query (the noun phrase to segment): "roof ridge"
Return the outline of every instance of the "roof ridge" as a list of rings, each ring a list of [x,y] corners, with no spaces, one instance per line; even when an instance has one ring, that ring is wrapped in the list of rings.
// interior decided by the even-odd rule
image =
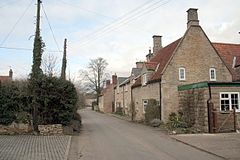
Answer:
[[[240,46],[240,44],[235,43],[231,43],[221,42],[211,42],[212,44],[223,45],[235,45]]]

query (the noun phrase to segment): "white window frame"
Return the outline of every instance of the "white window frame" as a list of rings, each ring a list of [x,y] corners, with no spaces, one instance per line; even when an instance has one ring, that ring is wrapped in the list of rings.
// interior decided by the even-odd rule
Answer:
[[[210,81],[216,81],[216,69],[214,68],[210,68],[209,71],[209,75]],[[213,76],[215,77],[212,77],[212,70],[213,72]]]
[[[233,110],[232,103],[231,95],[233,94],[237,94],[238,102],[237,106],[238,104],[238,109],[236,109],[236,112],[240,112],[240,105],[239,92],[220,92],[219,96],[220,98],[220,103],[219,101],[220,106],[219,104],[220,110],[220,112],[228,112]],[[229,110],[224,110],[220,109],[223,107],[221,107],[222,103],[221,105],[221,100],[228,100],[229,102]],[[222,98],[223,93],[224,94],[227,94],[228,96],[228,98]]]
[[[143,81],[142,84],[143,86],[147,84],[147,74],[146,73],[142,75],[144,76],[142,77]]]
[[[143,101],[143,113],[145,113],[145,108],[146,108],[148,104],[148,100],[147,99],[143,99],[142,103]]]
[[[186,80],[186,72],[184,67],[180,67],[179,70],[179,80],[182,81]],[[183,73],[183,78],[181,74]]]

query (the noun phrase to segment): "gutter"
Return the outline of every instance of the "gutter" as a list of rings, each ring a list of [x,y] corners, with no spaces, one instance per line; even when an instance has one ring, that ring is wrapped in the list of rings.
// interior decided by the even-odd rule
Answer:
[[[211,116],[212,118],[211,114],[212,106],[209,104],[211,104],[212,96],[211,87],[209,83],[207,83],[209,92],[209,100],[208,98],[207,103],[208,117],[208,131],[209,133],[213,133],[213,127],[211,121],[212,120]]]
[[[135,109],[134,105],[135,105],[133,101],[133,93],[132,92],[133,90],[131,86],[131,121],[135,120],[134,119]]]

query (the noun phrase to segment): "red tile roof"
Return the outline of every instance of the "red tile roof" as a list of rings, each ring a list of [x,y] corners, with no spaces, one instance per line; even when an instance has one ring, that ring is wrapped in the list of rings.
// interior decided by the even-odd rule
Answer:
[[[141,86],[141,82],[142,84],[141,80],[141,76],[139,76],[136,80],[135,82],[132,86],[132,88],[135,88]]]
[[[154,57],[149,61],[151,62],[145,62],[147,70],[148,69],[150,69],[155,70],[158,65],[157,71],[153,74],[153,75],[148,82],[149,83],[151,83],[159,81],[161,78],[161,73],[167,64],[169,60],[173,54],[173,53],[175,49],[179,43],[181,39],[181,38],[175,41],[158,51]],[[135,88],[139,86],[141,86],[141,77],[139,77],[133,85],[132,87]]]
[[[1,82],[10,81],[11,79],[11,77],[7,76],[0,76],[0,80]]]
[[[158,62],[153,62],[149,61],[151,62],[144,62],[147,69],[148,70],[155,70],[158,64]]]
[[[240,68],[238,66],[240,65],[240,44],[236,44],[220,43],[212,43],[215,48],[218,52],[221,57],[228,68],[233,76],[233,81],[239,81],[240,79]],[[236,65],[234,67],[236,67],[238,68],[233,68],[233,60],[234,57],[236,57]]]
[[[173,54],[173,53],[175,49],[179,43],[181,39],[180,37],[179,39],[175,41],[158,51],[155,57],[154,57],[149,61],[154,62],[160,63],[157,70],[153,75],[149,81],[150,83],[153,82],[159,81],[161,78],[161,73],[167,64],[169,60]]]

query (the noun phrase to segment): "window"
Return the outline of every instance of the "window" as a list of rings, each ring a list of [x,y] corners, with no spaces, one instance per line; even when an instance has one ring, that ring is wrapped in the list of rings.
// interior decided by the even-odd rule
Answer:
[[[216,81],[216,69],[214,68],[210,68],[209,71],[210,81]]]
[[[146,85],[147,83],[147,74],[144,74],[143,76],[143,80],[142,85]]]
[[[186,68],[180,67],[179,70],[179,80],[186,80],[185,69]]]
[[[148,100],[143,100],[143,113],[145,113],[148,103]]]
[[[220,111],[229,111],[234,109],[232,108],[236,108],[236,111],[240,112],[238,111],[240,111],[239,108],[239,93],[237,92],[222,92],[224,93],[220,93]]]

